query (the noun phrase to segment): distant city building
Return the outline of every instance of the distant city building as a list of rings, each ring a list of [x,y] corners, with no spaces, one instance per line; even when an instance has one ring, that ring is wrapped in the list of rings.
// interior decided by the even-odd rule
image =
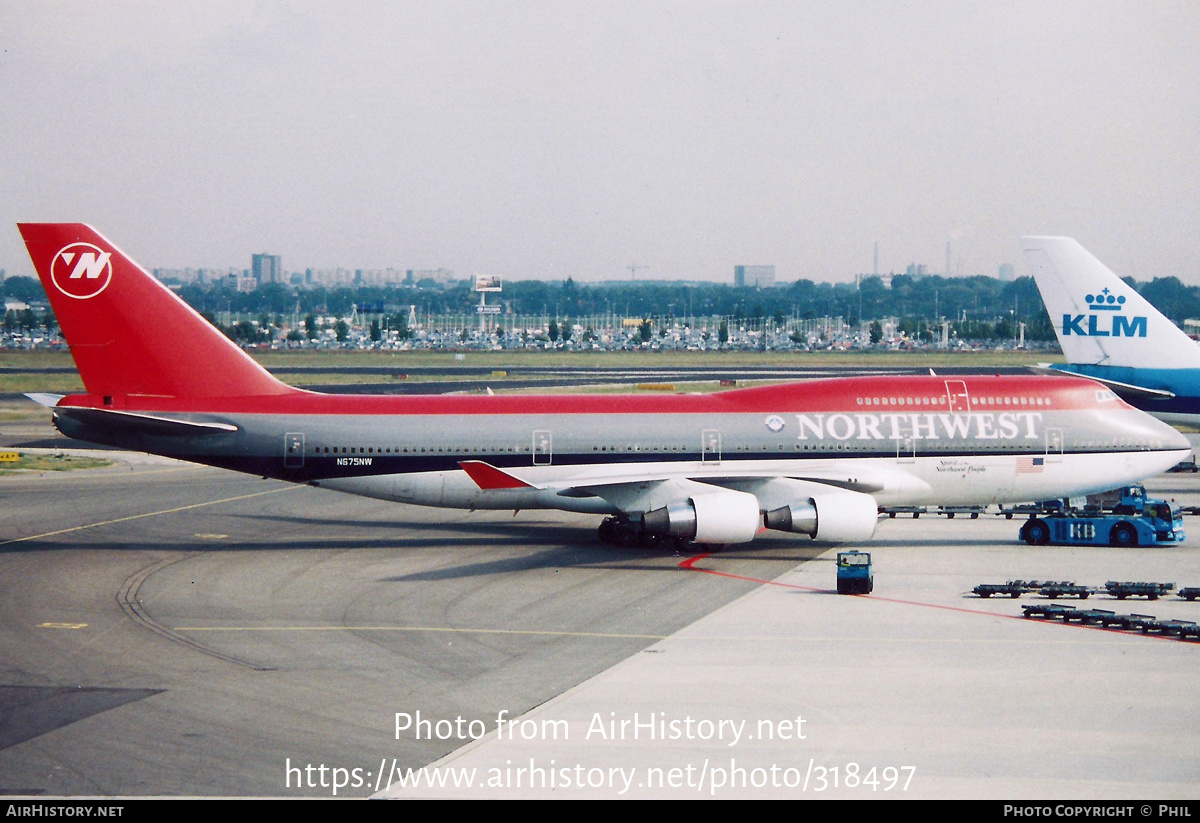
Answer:
[[[390,268],[383,269],[369,269],[355,270],[358,284],[364,286],[384,286],[401,285],[406,281],[407,271]]]
[[[775,283],[775,265],[759,266],[751,266],[739,265],[735,267],[735,287],[773,288]]]
[[[333,287],[354,284],[354,271],[349,269],[341,268],[333,269],[306,269],[306,276],[307,284],[316,287]]]
[[[151,271],[154,277],[163,282],[174,285],[219,283],[231,274],[237,274],[238,270],[231,268],[224,269],[190,268],[178,269],[156,268]]]
[[[1014,280],[1014,268],[1013,264],[1008,263],[1000,265],[998,277],[1003,281],[1010,282]]]
[[[198,284],[203,285],[223,285],[228,288],[243,291],[253,291],[267,283],[276,283],[286,286],[303,288],[378,287],[413,285],[423,279],[433,280],[442,287],[456,284],[454,272],[444,269],[416,271],[392,268],[374,269],[326,268],[291,272],[283,271],[279,255],[255,254],[252,258],[252,269],[156,268],[151,271],[157,279],[170,285]],[[251,279],[253,286],[243,282],[243,278]]]
[[[443,286],[455,284],[456,279],[453,271],[440,268],[433,270],[406,270],[406,274],[409,282],[413,284],[418,284],[423,280],[432,280]]]
[[[253,254],[251,272],[253,277],[258,285],[269,283],[282,283],[286,282],[282,268],[280,255],[261,254]]]

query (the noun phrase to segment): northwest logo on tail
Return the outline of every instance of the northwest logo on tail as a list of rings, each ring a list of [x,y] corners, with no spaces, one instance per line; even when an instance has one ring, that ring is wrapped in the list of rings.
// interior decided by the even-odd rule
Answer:
[[[1122,337],[1146,337],[1148,321],[1146,316],[1127,316],[1122,313],[1126,300],[1125,296],[1115,296],[1106,288],[1098,294],[1087,294],[1085,299],[1092,314],[1063,314],[1062,331],[1063,336]]]
[[[84,299],[94,297],[102,292],[109,285],[112,275],[111,252],[106,252],[89,243],[77,242],[63,248],[55,256],[51,265],[51,279],[58,290],[71,298]]]

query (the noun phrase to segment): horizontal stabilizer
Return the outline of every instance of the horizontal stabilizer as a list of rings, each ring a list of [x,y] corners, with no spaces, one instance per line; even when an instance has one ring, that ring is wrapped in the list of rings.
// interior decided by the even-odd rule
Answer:
[[[55,409],[55,418],[65,418],[84,425],[154,435],[191,437],[238,432],[238,427],[230,424],[210,422],[196,422],[138,413],[105,409],[77,407],[59,407]]]
[[[60,394],[29,392],[31,393],[24,393],[26,397],[38,404],[47,407],[54,407],[65,396]]]

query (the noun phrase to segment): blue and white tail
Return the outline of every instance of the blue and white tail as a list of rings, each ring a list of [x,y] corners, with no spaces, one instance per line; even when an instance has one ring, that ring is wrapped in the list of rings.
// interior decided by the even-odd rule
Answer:
[[[1073,239],[1065,237],[1025,237],[1022,244],[1068,364],[1109,366],[1142,369],[1200,369],[1200,346]]]

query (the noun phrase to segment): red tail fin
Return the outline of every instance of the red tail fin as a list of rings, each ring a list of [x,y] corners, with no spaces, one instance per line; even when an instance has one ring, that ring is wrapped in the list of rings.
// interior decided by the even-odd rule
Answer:
[[[295,390],[277,380],[195,311],[92,228],[82,224],[18,224],[26,245],[89,394],[111,396],[118,408],[126,395],[192,397],[275,395]]]

